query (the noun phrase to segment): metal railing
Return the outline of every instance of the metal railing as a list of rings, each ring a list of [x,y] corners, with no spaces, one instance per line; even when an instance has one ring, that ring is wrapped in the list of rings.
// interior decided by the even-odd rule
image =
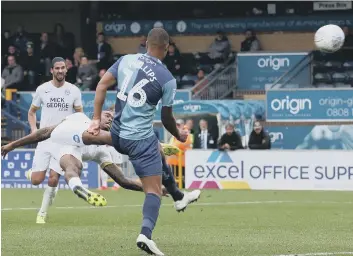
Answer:
[[[2,108],[2,116],[6,118],[6,125],[3,127],[2,125],[2,132],[5,131],[6,137],[10,140],[16,140],[23,137],[28,134],[30,133],[30,128],[28,124],[22,121],[17,117],[11,114],[6,110]],[[35,146],[36,145],[28,145],[27,148],[31,148]]]
[[[207,77],[207,78],[199,82],[193,89],[194,95],[191,97],[194,99],[209,100],[218,99],[222,99],[228,96],[233,90],[236,85],[236,62],[234,61],[221,71],[217,70],[218,74],[211,78]],[[202,87],[202,84],[206,85]],[[201,88],[198,91],[197,88]]]

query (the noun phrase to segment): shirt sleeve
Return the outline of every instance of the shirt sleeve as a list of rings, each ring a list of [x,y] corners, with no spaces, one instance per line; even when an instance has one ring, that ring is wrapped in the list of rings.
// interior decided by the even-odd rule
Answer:
[[[75,97],[74,102],[74,106],[75,110],[81,109],[83,108],[82,103],[82,96],[81,91],[77,88]]]
[[[39,86],[36,90],[35,94],[32,101],[32,106],[37,107],[35,108],[40,108],[42,103],[41,93],[41,89]]]
[[[122,59],[122,57],[121,57],[106,71],[112,74],[117,81],[118,75],[118,67]]]
[[[172,106],[173,104],[174,99],[176,92],[177,85],[175,79],[172,79],[163,86],[162,104],[162,106]]]

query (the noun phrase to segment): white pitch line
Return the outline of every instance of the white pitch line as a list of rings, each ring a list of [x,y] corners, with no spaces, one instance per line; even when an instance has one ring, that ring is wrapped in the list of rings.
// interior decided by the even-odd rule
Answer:
[[[246,201],[244,202],[224,202],[196,203],[192,205],[195,206],[216,206],[235,205],[256,204],[275,204],[288,203],[292,203],[296,201]],[[86,206],[70,207],[54,207],[52,208],[59,209],[94,209],[113,208],[125,208],[125,207],[129,208],[138,207],[142,207],[142,205],[141,204],[137,204],[135,205],[117,205],[101,207]],[[31,208],[3,208],[0,210],[5,211],[11,211],[20,210],[18,211],[25,210],[37,210],[40,208],[29,207]],[[161,206],[173,206],[173,204],[164,204]]]
[[[272,256],[325,256],[334,255],[338,256],[343,255],[353,255],[353,252],[323,252],[321,253],[312,253],[296,254],[289,254],[275,255]]]
[[[349,202],[321,201],[242,201],[244,202],[241,201],[237,202],[219,202],[201,203],[203,202],[193,204],[192,206],[217,206],[236,205],[259,204],[273,204],[294,203],[299,203],[312,204],[316,203],[329,204],[353,204],[353,202]],[[110,206],[110,205],[104,207],[82,206],[70,206],[54,207],[52,208],[59,209],[91,209],[114,208],[122,208],[126,207],[129,208],[138,207],[142,207],[142,205],[138,204],[134,205],[114,205]],[[14,211],[19,210],[17,211],[26,210],[38,210],[39,208],[31,207],[27,208],[24,208],[20,207],[22,208],[2,208],[1,211]],[[173,206],[173,204],[164,204],[161,206]]]

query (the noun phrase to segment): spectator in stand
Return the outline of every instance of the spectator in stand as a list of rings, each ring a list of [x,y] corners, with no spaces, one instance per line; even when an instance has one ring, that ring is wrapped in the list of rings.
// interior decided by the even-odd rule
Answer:
[[[2,43],[1,47],[2,51],[2,55],[3,54],[8,51],[8,49],[12,42],[11,41],[10,35],[11,37],[11,35],[9,30],[5,30],[3,34],[2,35],[1,43]]]
[[[75,84],[77,80],[77,75],[78,69],[77,67],[73,65],[72,60],[68,58],[67,57],[65,61],[66,65],[67,71],[65,80],[70,83]]]
[[[138,49],[138,53],[145,54],[147,52],[146,43],[147,38],[146,36],[142,36],[140,40],[140,44]]]
[[[349,28],[346,26],[342,28],[344,32],[345,36],[345,41],[343,47],[345,48],[349,47],[347,48],[353,48],[353,34],[351,34]]]
[[[27,54],[23,55],[20,63],[23,68],[24,72],[24,76],[25,78],[28,82],[30,87],[29,86],[28,90],[35,90],[37,86],[36,87],[37,83],[36,79],[38,74],[39,60],[34,54],[34,46],[32,42],[28,42],[27,45]]]
[[[218,136],[210,130],[208,128],[208,123],[206,120],[202,119],[199,121],[200,131],[194,135],[194,148],[197,149],[213,149],[217,148],[217,142]]]
[[[95,91],[97,86],[99,82],[106,72],[106,69],[101,69],[99,72],[95,82],[90,89],[93,91]],[[110,90],[115,90],[115,85],[114,87],[110,87],[109,91]],[[112,108],[114,109],[110,110],[114,112],[115,110],[115,108]]]
[[[220,140],[218,144],[218,149],[221,150],[233,150],[242,149],[244,148],[242,144],[241,137],[235,130],[234,127],[235,126],[231,124],[227,124],[226,127],[226,133],[222,135]]]
[[[53,42],[55,42],[55,43],[57,47],[56,52],[57,50],[56,55],[61,56],[65,58],[71,56],[74,46],[73,38],[72,40],[69,35],[69,34],[65,32],[65,29],[63,25],[59,23],[58,23],[54,25]]]
[[[5,81],[3,88],[11,88],[15,89],[22,90],[22,83],[24,78],[24,74],[23,70],[21,66],[17,64],[16,60],[16,56],[10,55],[7,60],[8,64],[4,69],[2,73],[2,77]]]
[[[254,130],[251,132],[249,140],[248,147],[251,149],[271,149],[271,140],[269,135],[265,132],[264,131],[262,126],[260,122],[256,121],[254,124]]]
[[[99,62],[97,63],[97,67],[99,70],[102,69],[107,69],[110,67],[112,60],[112,49],[110,45],[106,42],[105,41],[105,37],[103,33],[99,33],[97,37],[97,59]]]
[[[241,52],[249,52],[260,51],[261,49],[260,43],[254,31],[250,29],[247,29],[245,32],[245,39],[241,44]]]
[[[6,54],[5,53],[3,61],[4,65],[4,66],[8,65],[7,59],[8,61],[8,56],[15,56],[18,60],[20,57],[20,53],[19,53],[14,45],[10,45],[8,48],[8,50]]]
[[[74,66],[76,66],[78,68],[80,66],[81,58],[86,55],[85,54],[84,51],[82,47],[77,47],[74,52],[73,57],[74,63],[73,61]]]
[[[41,34],[40,41],[39,56],[41,73],[45,75],[45,77],[50,77],[51,75],[51,71],[50,73],[51,67],[51,61],[55,54],[55,48],[53,44],[49,43],[48,35],[45,31]]]
[[[180,56],[175,53],[175,48],[173,45],[169,45],[168,49],[168,53],[165,58],[164,61],[168,69],[172,74],[175,77],[180,77],[183,75],[182,64],[182,60]]]
[[[16,46],[16,47],[21,53],[26,52],[26,47],[28,40],[27,32],[25,31],[23,26],[21,25],[19,25],[17,29],[17,31],[12,40],[14,45]]]
[[[77,84],[80,88],[82,91],[91,89],[96,81],[97,76],[97,72],[96,68],[92,65],[88,63],[88,59],[86,56],[82,56],[81,59],[80,67],[78,69],[77,80]]]
[[[174,47],[175,56],[176,55],[180,55],[180,52],[173,39],[172,38],[171,36],[169,39],[169,45],[175,46]]]
[[[197,74],[197,80],[195,80],[195,86],[192,91],[194,95],[200,91],[207,85],[208,81],[209,80],[205,79],[205,73],[203,69],[199,69],[198,73]],[[203,93],[200,93],[197,98],[198,98],[202,97]]]
[[[194,125],[194,121],[191,119],[187,119],[185,124],[188,128],[191,134],[195,134],[194,130],[193,129]]]
[[[195,133],[193,129],[194,125],[194,123],[192,119],[187,119],[185,125],[189,131],[190,133],[192,145],[194,142],[194,135]]]
[[[229,55],[231,51],[231,45],[226,35],[222,31],[218,31],[216,37],[214,41],[211,45],[209,49],[209,53],[208,56],[212,64],[218,63],[222,63],[226,60],[227,60]]]
[[[172,137],[169,144],[176,146],[180,151],[181,155],[180,154],[181,159],[182,173],[182,177],[185,177],[185,151],[192,149],[192,136],[193,135],[189,134],[185,142],[182,142],[178,141],[175,137]],[[179,157],[178,155],[172,155],[174,156],[170,156],[166,158],[168,165],[178,166],[179,164]],[[178,121],[177,119],[177,127],[180,132],[184,130],[189,130],[187,126],[185,125],[183,120],[179,119]],[[184,178],[183,180],[183,187],[184,185]]]

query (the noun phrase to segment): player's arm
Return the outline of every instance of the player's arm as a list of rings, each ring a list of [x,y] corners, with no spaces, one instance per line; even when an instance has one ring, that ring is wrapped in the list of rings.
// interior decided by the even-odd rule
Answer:
[[[37,131],[37,126],[36,122],[37,124],[36,111],[40,108],[33,105],[32,104],[28,112],[28,120],[31,130],[32,134],[33,133]]]
[[[75,112],[83,112],[82,95],[80,89],[79,90],[77,86],[75,89],[76,89],[76,95],[75,97],[73,106],[75,110]]]
[[[42,101],[40,95],[41,88],[39,87],[38,87],[33,98],[32,103],[28,112],[28,120],[31,130],[32,134],[33,133],[37,131],[37,124],[36,111],[40,108]]]
[[[140,180],[136,180],[130,179],[125,177],[120,167],[115,164],[111,163],[105,163],[101,164],[101,166],[104,171],[118,184],[125,189],[129,190],[138,191],[143,191],[143,189],[142,184]]]
[[[173,115],[172,108],[173,103],[175,94],[176,92],[176,80],[174,79],[166,83],[163,87],[162,105],[161,114],[161,119],[162,123],[167,130],[178,140],[180,141],[180,134],[178,129],[177,128],[175,119]]]
[[[57,126],[58,125],[39,129],[35,132],[28,135],[22,138],[12,142],[2,147],[1,148],[1,155],[4,157],[9,152],[19,147],[32,144],[43,141],[49,138],[50,138],[52,132]]]
[[[97,86],[96,91],[94,103],[94,111],[93,120],[100,120],[102,109],[106,95],[107,90],[116,83],[117,80],[118,66],[120,62],[119,60],[111,66],[103,76],[99,82]]]

